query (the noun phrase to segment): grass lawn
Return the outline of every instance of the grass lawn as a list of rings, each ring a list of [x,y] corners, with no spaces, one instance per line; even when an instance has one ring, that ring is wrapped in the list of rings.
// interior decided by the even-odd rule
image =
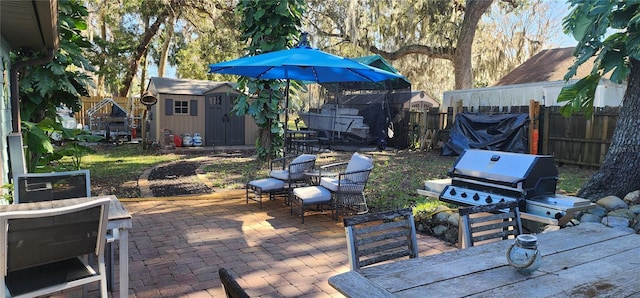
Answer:
[[[417,194],[415,189],[422,188],[425,180],[447,178],[446,174],[455,161],[457,157],[445,157],[433,152],[401,150],[397,151],[366,152],[366,154],[373,156],[375,167],[371,174],[366,190],[369,207],[373,210],[383,210],[413,205],[421,209],[432,209],[433,205],[443,204],[435,200],[429,200]],[[141,150],[141,145],[124,145],[111,147],[99,146],[96,153],[83,158],[83,168],[91,169],[92,190],[93,194],[113,194],[123,198],[140,197],[136,179],[147,169],[162,163],[193,157],[193,155],[168,154]],[[267,176],[268,164],[258,162],[254,157],[213,157],[215,161],[204,168],[207,177],[218,189],[242,189],[247,181]],[[576,192],[595,170],[566,165],[558,168],[559,172],[558,190],[571,194]],[[332,152],[318,154],[317,166],[340,161],[348,161],[353,152]]]

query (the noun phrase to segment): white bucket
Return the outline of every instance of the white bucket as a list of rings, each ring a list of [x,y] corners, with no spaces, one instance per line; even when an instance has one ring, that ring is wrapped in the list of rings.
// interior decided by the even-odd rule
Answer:
[[[184,138],[183,136],[183,141],[182,145],[186,147],[189,147],[193,145],[193,140],[189,133],[185,133]]]

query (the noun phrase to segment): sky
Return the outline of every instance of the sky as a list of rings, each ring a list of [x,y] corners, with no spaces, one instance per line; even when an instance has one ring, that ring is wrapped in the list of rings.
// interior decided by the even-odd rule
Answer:
[[[556,16],[561,16],[558,26],[562,29],[562,21],[561,19],[568,15],[570,11],[566,0],[545,0],[549,3],[552,8],[552,13]],[[577,42],[572,36],[561,33],[556,42],[559,47],[568,47],[575,46]]]

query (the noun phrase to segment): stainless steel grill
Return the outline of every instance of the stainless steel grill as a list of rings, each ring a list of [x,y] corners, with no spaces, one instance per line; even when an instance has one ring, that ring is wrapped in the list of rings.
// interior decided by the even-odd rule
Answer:
[[[521,212],[528,214],[532,218],[542,221],[546,219],[556,220],[559,225],[563,225],[573,218],[574,212],[594,207],[589,201],[580,198],[555,194],[558,177],[558,172],[552,156],[534,155],[494,151],[471,149],[466,149],[454,164],[448,174],[451,178],[451,183],[440,192],[439,200],[463,206],[482,205],[506,201],[518,201]]]

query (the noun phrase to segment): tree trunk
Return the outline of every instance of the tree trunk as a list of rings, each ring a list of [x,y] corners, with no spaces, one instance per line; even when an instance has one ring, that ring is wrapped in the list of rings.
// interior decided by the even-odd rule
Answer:
[[[100,32],[100,36],[104,41],[108,41],[107,37],[107,33],[106,17],[104,11],[99,14]],[[102,72],[98,74],[97,85],[96,89],[97,91],[97,95],[105,95],[105,76]],[[100,60],[99,65],[103,66],[106,65],[106,55],[104,49],[101,49],[99,54]]]
[[[447,59],[453,63],[455,71],[455,90],[473,88],[472,53],[472,49],[475,35],[479,21],[483,15],[492,4],[494,0],[467,0],[463,21],[459,32],[455,49],[447,48],[432,47],[423,45],[410,45],[404,46],[393,52],[383,51],[372,45],[369,49],[372,53],[378,54],[384,58],[390,60],[396,60],[410,54],[423,54],[433,58]]]
[[[457,41],[453,62],[455,71],[455,90],[473,88],[473,83],[472,60],[471,56],[474,39],[479,20],[486,11],[491,5],[494,0],[467,0],[465,14]]]
[[[165,39],[161,49],[161,53],[158,65],[158,77],[164,77],[165,72],[165,68],[167,63],[171,41],[173,34],[174,28],[174,24],[177,16],[173,15],[169,17],[167,22],[165,26],[166,28],[165,33]]]
[[[147,31],[144,34],[134,54],[131,58],[129,62],[129,66],[123,82],[123,87],[119,90],[118,95],[125,98],[128,94],[132,81],[138,70],[139,64],[142,57],[147,50],[152,38],[156,35],[159,30],[160,25],[164,23],[166,19],[169,14],[168,9],[164,11],[158,15],[155,21]]]
[[[142,98],[145,91],[145,84],[147,72],[148,64],[148,48],[144,52],[140,60],[141,64],[141,68],[140,83],[139,81],[140,87],[140,95],[139,93],[140,98]],[[148,17],[144,17],[144,22],[143,20],[145,30],[148,30],[149,24],[149,17],[147,16]]]
[[[611,144],[599,171],[595,173],[579,192],[578,196],[594,201],[609,195],[614,195],[622,198],[628,193],[640,189],[640,133],[640,122],[637,117],[640,113],[640,61],[630,58],[631,70],[627,79],[628,83],[619,117],[612,139]]]

